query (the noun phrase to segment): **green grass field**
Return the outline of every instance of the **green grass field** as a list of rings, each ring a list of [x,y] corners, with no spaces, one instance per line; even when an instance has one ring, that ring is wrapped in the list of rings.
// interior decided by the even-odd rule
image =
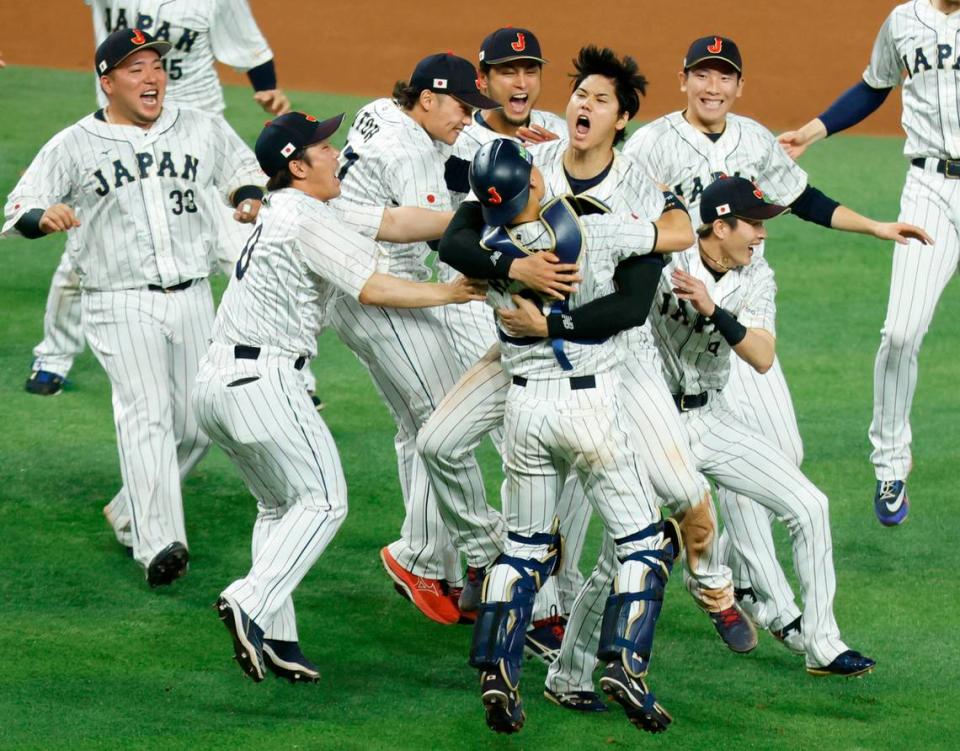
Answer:
[[[246,571],[255,506],[234,469],[216,449],[184,484],[192,563],[188,577],[163,591],[148,591],[141,571],[121,552],[99,511],[120,484],[108,382],[89,352],[78,361],[64,395],[42,399],[23,392],[33,345],[41,338],[44,297],[64,239],[4,240],[0,281],[3,324],[0,342],[0,400],[5,428],[0,433],[0,570],[4,655],[0,672],[0,748],[33,749],[470,749],[730,748],[749,749],[950,749],[958,747],[960,698],[957,518],[957,369],[959,298],[949,287],[923,352],[913,419],[915,442],[911,519],[903,528],[883,529],[872,516],[873,474],[867,459],[873,359],[886,304],[891,248],[887,243],[833,233],[789,217],[771,224],[768,257],[779,275],[779,346],[805,440],[807,474],[830,496],[838,583],[836,613],[847,642],[878,660],[876,673],[859,680],[813,679],[804,673],[803,662],[763,633],[757,650],[745,657],[727,651],[676,579],[660,621],[651,685],[676,720],[666,736],[644,736],[629,725],[618,708],[604,716],[580,717],[550,705],[539,694],[546,668],[528,662],[524,678],[528,724],[518,737],[496,737],[484,725],[474,674],[467,664],[470,629],[432,624],[396,595],[377,558],[379,548],[396,537],[402,518],[390,419],[359,364],[333,336],[324,335],[314,366],[350,487],[350,515],[333,543],[297,591],[301,642],[323,672],[317,686],[292,686],[271,678],[259,685],[243,678],[233,661],[229,638],[210,607],[222,587]],[[0,72],[0,192],[5,196],[46,139],[92,108],[90,75],[13,67]],[[862,212],[893,219],[905,170],[899,139],[846,137],[822,143],[802,161],[817,186]],[[251,144],[265,119],[244,89],[228,90],[229,120]],[[360,99],[295,93],[294,106],[321,115],[357,108]],[[492,498],[500,478],[495,455],[483,454]],[[596,551],[593,534],[584,562]]]

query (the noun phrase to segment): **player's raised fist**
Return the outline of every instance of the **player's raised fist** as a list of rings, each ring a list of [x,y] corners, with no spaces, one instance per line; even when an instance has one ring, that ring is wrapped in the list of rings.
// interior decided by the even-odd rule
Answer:
[[[241,202],[234,212],[233,217],[237,222],[247,224],[255,222],[262,204],[260,200],[247,199]]]
[[[69,230],[80,226],[80,222],[73,209],[65,204],[59,203],[50,207],[45,211],[40,220],[39,225],[40,230],[46,234]]]
[[[288,98],[281,89],[273,89],[255,92],[253,98],[265,111],[277,116],[291,112],[291,106]]]

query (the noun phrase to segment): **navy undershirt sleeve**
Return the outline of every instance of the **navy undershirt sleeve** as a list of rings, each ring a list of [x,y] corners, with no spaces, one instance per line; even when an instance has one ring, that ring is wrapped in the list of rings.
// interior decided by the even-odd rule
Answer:
[[[255,91],[264,91],[276,89],[278,85],[274,62],[272,59],[264,63],[248,70],[247,74],[252,86]]]
[[[466,201],[458,208],[439,243],[438,250],[440,260],[469,278],[478,279],[507,279],[510,264],[513,259],[503,254],[495,256],[480,246],[481,234],[484,222],[480,203],[476,201]]]
[[[828,135],[844,130],[857,124],[867,117],[882,105],[892,89],[888,88],[878,89],[873,88],[861,80],[836,99],[826,111],[819,116],[825,127]]]
[[[815,223],[828,228],[832,227],[832,217],[835,210],[841,204],[812,186],[808,185],[803,192],[790,206],[792,213],[803,220]]]

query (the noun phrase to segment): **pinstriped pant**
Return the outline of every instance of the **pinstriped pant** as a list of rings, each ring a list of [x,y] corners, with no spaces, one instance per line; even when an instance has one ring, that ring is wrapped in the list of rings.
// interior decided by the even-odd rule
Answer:
[[[442,322],[434,311],[427,309],[394,309],[366,306],[346,297],[337,302],[330,322],[342,340],[365,366],[397,425],[395,441],[400,483],[406,512],[400,539],[390,544],[390,552],[403,568],[423,577],[458,582],[462,577],[458,554],[443,523],[425,466],[416,449],[417,432],[457,380],[459,367],[450,347]]]
[[[258,512],[252,538],[252,565],[246,576],[233,582],[226,590],[264,631],[267,638],[298,641],[292,593],[338,531],[347,513],[347,489],[334,440],[303,388],[301,374],[293,368],[293,358],[262,348],[258,360],[235,359],[232,346],[213,343],[199,369],[193,400],[200,425],[234,463],[257,502]]]
[[[126,502],[131,521],[132,541],[135,560],[146,566],[159,551],[174,541],[186,542],[180,481],[202,457],[210,444],[198,425],[189,400],[198,366],[213,324],[213,305],[209,283],[203,279],[187,289],[170,293],[141,290],[83,293],[83,315],[88,343],[110,379],[123,486],[118,498]]]
[[[889,301],[874,369],[874,406],[869,435],[873,448],[872,459],[877,480],[906,480],[912,466],[910,412],[918,378],[918,353],[944,288],[957,271],[960,260],[960,180],[947,178],[928,167],[909,169],[902,194],[899,221],[921,225],[935,240],[931,248],[914,241],[894,247]]]

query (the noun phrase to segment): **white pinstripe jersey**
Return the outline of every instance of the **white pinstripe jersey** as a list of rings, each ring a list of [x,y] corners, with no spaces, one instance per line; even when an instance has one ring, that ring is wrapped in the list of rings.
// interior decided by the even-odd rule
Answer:
[[[800,196],[808,184],[807,174],[787,155],[769,130],[752,119],[732,114],[727,115],[726,129],[715,143],[685,119],[682,112],[674,112],[659,118],[637,130],[628,140],[623,150],[624,155],[636,160],[652,180],[665,184],[686,200],[694,227],[699,225],[699,204],[702,191],[722,173],[732,176],[740,176],[757,183],[770,201],[788,205]]]
[[[11,233],[20,217],[33,208],[45,209],[61,201],[74,208],[81,226],[68,232],[67,250],[85,290],[136,289],[155,283],[165,287],[209,275],[209,257],[215,247],[218,222],[211,201],[217,188],[225,203],[238,188],[249,185],[262,186],[266,180],[251,150],[221,117],[194,110],[164,107],[160,117],[147,131],[135,126],[111,125],[90,114],[52,138],[40,151],[6,201],[3,234]]]
[[[340,201],[361,205],[380,206],[414,206],[438,210],[449,210],[453,207],[444,177],[444,158],[437,145],[422,127],[400,109],[392,99],[382,98],[369,103],[359,110],[347,136],[347,143],[340,155],[342,185]],[[383,253],[378,271],[400,277],[420,281],[430,280],[432,274],[424,261],[431,249],[425,242],[410,244],[379,243]]]
[[[657,236],[651,222],[628,213],[617,215],[591,215],[580,217],[583,241],[579,263],[582,280],[568,299],[568,307],[572,310],[614,291],[613,276],[617,264],[628,256],[650,252]],[[571,341],[563,341],[563,350],[574,370],[562,370],[549,340],[530,345],[519,345],[501,341],[501,361],[507,374],[542,379],[595,374],[608,371],[620,364],[619,347],[614,337],[600,344],[581,344]],[[511,236],[522,247],[531,251],[553,248],[553,239],[541,222],[534,222],[510,229]],[[510,294],[517,291],[516,287],[491,282],[486,300],[493,307],[516,308]],[[544,307],[544,313],[550,312],[548,302]]]
[[[200,109],[215,114],[222,114],[225,107],[222,89],[214,64],[216,60],[244,72],[273,59],[273,54],[255,21],[247,0],[83,0],[92,8],[96,45],[100,44],[110,32],[124,28],[139,28],[162,40],[170,42],[173,47],[163,60],[168,73],[167,103]],[[106,99],[99,87],[99,77],[96,86],[100,107],[106,106]]]
[[[731,347],[714,326],[697,313],[689,302],[680,300],[673,291],[671,273],[678,267],[704,282],[713,301],[733,315],[746,327],[763,329],[775,336],[775,302],[776,286],[772,269],[762,257],[754,257],[748,266],[727,272],[717,281],[701,260],[698,245],[688,250],[671,256],[671,262],[664,268],[651,314],[655,339],[662,359],[665,378],[672,393],[698,394],[704,391],[723,389],[729,379]]]
[[[602,202],[615,214],[636,214],[640,220],[657,221],[664,210],[664,198],[662,192],[634,161],[614,149],[614,161],[608,174],[602,182],[583,193]],[[545,177],[547,198],[573,192],[566,177],[563,165],[563,153],[568,145],[562,141],[554,141],[529,148],[535,164]],[[649,321],[642,325],[623,332],[616,337],[619,345],[627,349],[639,349],[654,347]]]
[[[316,338],[326,323],[330,307],[341,291],[356,300],[367,281],[375,271],[378,253],[375,238],[381,225],[384,209],[380,207],[338,206],[317,200],[297,189],[289,188],[269,194],[219,307],[213,334],[214,342],[277,348],[293,357],[316,355]]]
[[[960,11],[947,15],[933,8],[927,0],[913,0],[897,6],[886,19],[875,41],[870,61],[863,75],[864,81],[873,88],[892,88],[902,83],[903,115],[902,124],[907,136],[904,152],[907,157],[945,157],[960,158]]]

